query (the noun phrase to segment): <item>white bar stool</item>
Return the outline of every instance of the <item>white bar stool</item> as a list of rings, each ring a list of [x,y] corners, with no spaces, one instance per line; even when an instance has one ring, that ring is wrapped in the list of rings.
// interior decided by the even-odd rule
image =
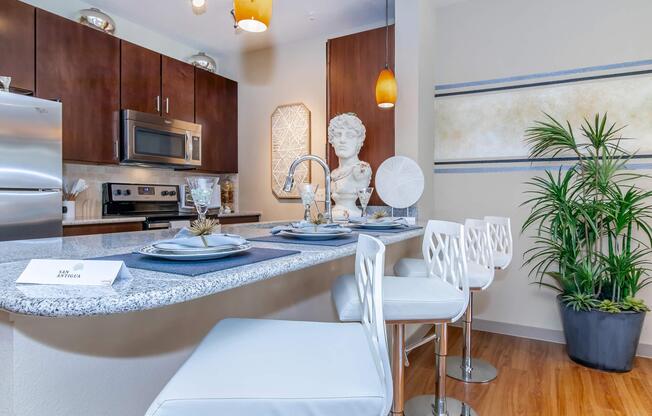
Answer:
[[[511,229],[511,223],[510,218],[506,217],[485,216],[484,220],[489,223],[490,241],[493,253],[494,263],[496,270],[503,270],[507,268],[511,262],[513,254],[513,243]]]
[[[379,240],[362,234],[358,241],[355,265],[355,288],[360,306],[361,320],[354,323],[328,323],[243,319],[224,319],[215,326],[167,384],[148,409],[146,416],[276,416],[280,415],[305,416],[359,415],[386,416],[390,410],[392,401],[392,383],[382,307],[382,282],[385,248]]]
[[[392,327],[392,368],[394,387],[394,401],[391,414],[414,416],[430,414],[441,415],[472,415],[476,414],[469,406],[457,400],[446,397],[445,383],[447,350],[446,346],[447,324],[460,318],[465,311],[469,296],[466,268],[463,225],[441,221],[429,221],[425,233],[422,249],[427,265],[426,269],[430,278],[401,278],[386,276],[383,280],[383,306],[386,323]],[[404,390],[405,324],[422,323],[435,324],[440,335],[437,345],[436,384],[436,396],[421,396],[405,403]],[[360,319],[360,305],[356,293],[354,276],[346,275],[338,278],[331,292],[341,321],[352,321]]]
[[[485,383],[497,378],[497,369],[484,360],[471,358],[471,342],[474,292],[486,290],[494,280],[494,267],[492,246],[490,242],[490,236],[489,223],[483,220],[467,219],[465,223],[466,249],[466,256],[468,268],[470,295],[469,303],[463,321],[463,356],[454,356],[449,358],[448,376],[467,383]]]

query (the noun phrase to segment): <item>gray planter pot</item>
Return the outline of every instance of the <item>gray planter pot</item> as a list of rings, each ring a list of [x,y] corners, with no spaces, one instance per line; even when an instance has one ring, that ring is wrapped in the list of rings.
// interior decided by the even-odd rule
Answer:
[[[563,303],[560,295],[557,298],[561,313],[562,321],[566,342],[567,353],[572,360],[587,367],[614,372],[627,372],[631,370],[638,345],[645,316],[645,312],[623,312],[615,314],[595,310],[589,311],[575,311]]]

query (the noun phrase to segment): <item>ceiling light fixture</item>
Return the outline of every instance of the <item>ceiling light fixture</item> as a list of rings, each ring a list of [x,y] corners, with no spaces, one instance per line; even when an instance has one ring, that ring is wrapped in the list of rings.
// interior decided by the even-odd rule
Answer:
[[[84,9],[80,11],[80,15],[79,22],[85,25],[90,27],[110,34],[114,34],[116,26],[114,20],[109,16],[107,14],[96,8],[92,8],[88,9]]]
[[[272,13],[272,0],[233,0],[233,15],[237,26],[245,31],[257,33],[266,31],[269,26]]]
[[[393,72],[389,67],[389,19],[388,21],[389,9],[388,0],[386,0],[386,28],[385,51],[385,68],[380,73],[377,80],[375,91],[377,106],[384,109],[392,108],[394,107],[397,99],[397,83]]]
[[[193,13],[196,15],[200,15],[205,13],[207,8],[207,1],[205,0],[191,0],[191,4]]]
[[[210,72],[217,73],[217,64],[215,60],[211,57],[207,55],[203,52],[199,52],[198,54],[191,56],[188,60],[189,63],[195,66],[206,70]]]

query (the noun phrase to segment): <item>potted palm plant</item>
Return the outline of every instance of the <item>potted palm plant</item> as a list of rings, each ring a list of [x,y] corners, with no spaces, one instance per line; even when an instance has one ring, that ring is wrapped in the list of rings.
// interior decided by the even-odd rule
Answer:
[[[648,275],[652,241],[652,231],[648,223],[652,210],[648,199],[652,193],[637,186],[637,180],[644,176],[625,169],[633,154],[621,147],[620,128],[607,122],[607,115],[596,115],[593,121],[584,120],[578,137],[568,121],[565,126],[547,114],[545,120],[536,122],[526,132],[526,141],[530,147],[530,158],[535,160],[543,157],[563,160],[569,163],[555,171],[548,171],[528,182],[530,198],[525,203],[531,210],[521,230],[533,230],[533,247],[525,253],[525,263],[538,284],[556,290],[566,341],[567,352],[571,359],[583,365],[608,371],[624,372],[631,370],[645,315],[649,309],[642,300],[636,298],[637,292],[652,282]]]

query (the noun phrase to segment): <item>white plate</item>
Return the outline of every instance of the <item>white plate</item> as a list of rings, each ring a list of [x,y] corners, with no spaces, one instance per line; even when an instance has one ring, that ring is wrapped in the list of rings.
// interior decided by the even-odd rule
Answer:
[[[348,235],[352,232],[348,231],[341,231],[334,233],[326,233],[320,232],[314,233],[300,232],[286,231],[282,231],[278,234],[285,236],[298,239],[309,240],[316,240],[314,241],[322,240],[328,240],[338,238],[342,236]]]
[[[168,260],[185,261],[206,260],[223,258],[247,251],[252,248],[252,244],[248,243],[240,246],[236,246],[233,250],[225,250],[208,252],[185,254],[171,253],[166,251],[162,251],[152,246],[146,246],[139,250],[138,253],[146,256],[164,259]]]
[[[366,229],[389,229],[402,228],[406,227],[404,223],[391,222],[387,222],[383,223],[380,222],[376,223],[368,223],[352,224],[351,227]]]
[[[311,227],[303,227],[301,228],[295,228],[287,231],[293,232],[298,234],[321,235],[347,234],[350,233],[350,230],[344,229],[337,227],[323,228],[319,229],[315,229]]]

